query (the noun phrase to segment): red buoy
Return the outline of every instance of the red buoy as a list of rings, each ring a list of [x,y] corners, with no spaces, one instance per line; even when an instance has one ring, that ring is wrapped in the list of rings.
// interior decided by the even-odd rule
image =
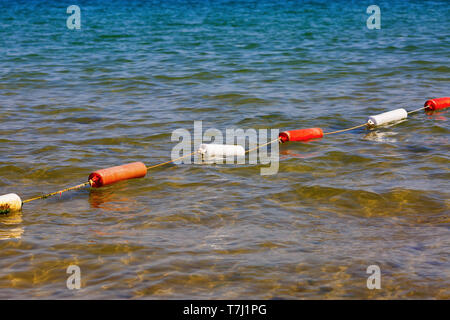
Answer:
[[[439,98],[427,100],[425,103],[424,107],[426,107],[426,110],[435,110],[444,109],[448,107],[450,107],[450,97],[442,97],[444,98]]]
[[[280,140],[284,143],[284,142],[291,141],[306,141],[312,139],[322,138],[323,136],[323,132],[321,128],[309,128],[307,129],[303,129],[287,131],[281,132],[279,135]]]
[[[90,174],[88,179],[91,181],[91,186],[97,188],[106,185],[112,184],[119,181],[136,178],[140,178],[145,176],[147,172],[147,169],[144,163],[140,162],[135,162],[131,163],[118,166],[112,167],[95,171]]]

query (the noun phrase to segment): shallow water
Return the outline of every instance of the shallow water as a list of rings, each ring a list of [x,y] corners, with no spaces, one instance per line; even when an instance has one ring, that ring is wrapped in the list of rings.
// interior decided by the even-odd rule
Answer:
[[[0,2],[0,148],[0,194],[15,192],[25,199],[86,181],[91,170],[140,160],[149,165],[169,160],[172,148],[171,132],[178,128],[193,129],[193,121],[202,119],[204,128],[258,128],[294,129],[320,126],[327,132],[363,123],[367,116],[402,107],[411,110],[421,107],[427,98],[449,96],[450,8],[447,1],[378,1],[382,17],[381,31],[366,29],[366,4],[347,1],[276,1],[122,2],[80,1],[82,29],[74,32],[66,28],[66,5],[55,2],[4,1]],[[85,189],[26,204],[21,212],[0,217],[0,298],[239,298],[340,298],[449,298],[449,131],[448,112],[427,114],[419,112],[400,124],[369,131],[361,129],[305,143],[281,144],[279,173],[261,177],[259,165],[170,165],[152,170],[145,179],[128,181],[96,190]],[[66,268],[73,263],[81,268],[83,289],[71,291],[66,288]],[[381,266],[382,290],[368,290],[366,268],[375,264]]]

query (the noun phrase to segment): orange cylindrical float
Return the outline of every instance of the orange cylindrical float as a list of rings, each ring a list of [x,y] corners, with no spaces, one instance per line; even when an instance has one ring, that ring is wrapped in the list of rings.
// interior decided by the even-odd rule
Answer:
[[[435,110],[444,109],[448,107],[450,107],[450,97],[442,97],[444,98],[439,98],[427,100],[424,105],[425,108],[426,106],[426,110]]]
[[[98,170],[91,173],[88,178],[91,182],[91,186],[96,188],[115,183],[124,180],[143,177],[147,174],[147,169],[144,163],[140,162],[131,163],[113,167]]]
[[[289,141],[306,141],[312,139],[322,138],[323,136],[323,132],[321,128],[310,128],[306,129],[302,129],[286,131],[279,133],[279,137],[282,143]]]

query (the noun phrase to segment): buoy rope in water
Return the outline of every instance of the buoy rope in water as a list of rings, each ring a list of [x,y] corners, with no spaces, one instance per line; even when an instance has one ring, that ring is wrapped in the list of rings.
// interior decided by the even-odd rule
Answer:
[[[297,135],[301,133],[303,135],[302,140],[306,140],[306,138],[318,138],[324,135],[330,135],[349,131],[371,125],[371,116],[366,123],[344,129],[328,132],[324,132],[319,128],[294,130],[281,133],[279,137],[266,143],[257,146],[246,151],[245,154],[249,153],[253,151],[276,142],[285,142],[290,140],[290,134],[297,131]],[[23,201],[22,204],[41,199],[45,199],[52,196],[73,190],[76,190],[88,186],[97,187],[102,185],[96,185],[97,181],[93,178],[89,177],[89,181],[78,185],[54,192],[28,199]],[[434,110],[448,107],[448,103],[450,102],[450,98],[438,98],[440,99],[429,100],[424,104],[426,106],[407,112],[403,109],[398,109],[394,111],[385,113],[386,114],[402,110],[406,114],[414,113],[431,107],[431,110]],[[198,150],[175,159],[146,167],[141,163],[144,170],[147,170],[166,165],[191,156],[200,152]],[[404,118],[406,118],[405,114]]]
[[[32,198],[24,200],[23,203],[27,203],[33,201],[47,198],[56,195],[60,195],[63,193],[68,191],[80,189],[88,185],[92,186],[92,180],[89,180],[89,181],[78,185],[61,190],[46,194]],[[199,152],[200,151],[196,151],[191,153],[175,159],[150,166],[147,167],[147,170],[162,166],[188,157],[193,155]],[[247,150],[246,153],[248,153],[255,150],[265,146],[279,140],[279,138],[278,138],[258,146],[254,148]]]
[[[323,135],[329,135],[333,134],[340,133],[353,130],[359,128],[366,126],[370,123],[367,122],[366,123],[349,128],[335,131],[329,132],[324,132]],[[427,106],[426,106],[410,111],[408,111],[407,114],[411,114],[422,110],[427,108]]]
[[[92,180],[78,185],[61,190],[39,196],[32,198],[24,200],[23,203],[27,203],[33,201],[47,198],[56,195],[60,195],[65,192],[80,189],[88,185],[92,185]],[[174,162],[191,156],[199,152],[200,151],[195,151],[191,153],[172,160],[171,160],[147,167],[147,171],[148,170],[169,164]],[[246,150],[245,153],[249,153],[253,151],[257,150],[267,145],[269,145],[275,142],[281,142],[279,137],[266,143],[262,144],[250,149]],[[365,126],[367,123],[364,124],[345,129],[331,132],[324,133],[322,134],[327,135],[348,131]]]
[[[27,203],[33,201],[47,198],[56,195],[60,195],[63,193],[68,191],[80,189],[88,185],[92,186],[92,180],[89,180],[89,181],[78,185],[61,190],[46,194],[25,200],[24,199],[23,203]],[[195,154],[199,152],[197,151],[191,153],[175,159],[150,166],[147,167],[147,170],[162,166],[168,164],[172,163],[179,160],[186,158]],[[278,138],[258,146],[254,148],[247,150],[246,153],[256,150],[265,146],[273,143],[280,140]]]
[[[147,167],[147,170],[162,166],[191,156],[200,152],[198,150],[191,153],[172,160],[161,163]],[[255,147],[244,152],[247,153],[256,150],[265,146],[273,143],[280,140],[279,136],[278,138],[263,144]]]

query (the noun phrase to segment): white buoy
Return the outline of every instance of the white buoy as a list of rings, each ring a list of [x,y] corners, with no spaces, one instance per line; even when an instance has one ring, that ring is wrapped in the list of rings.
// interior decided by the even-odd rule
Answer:
[[[208,158],[213,158],[233,156],[245,156],[245,150],[242,146],[238,145],[230,145],[210,144],[201,144],[199,147],[198,152],[204,156]]]
[[[12,193],[0,196],[0,214],[6,214],[11,212],[20,211],[22,207],[22,201],[20,197],[16,194]]]
[[[400,108],[395,110],[383,113],[377,115],[371,116],[368,118],[367,123],[371,126],[379,126],[384,124],[401,120],[407,118],[408,114],[406,110],[402,108]]]

